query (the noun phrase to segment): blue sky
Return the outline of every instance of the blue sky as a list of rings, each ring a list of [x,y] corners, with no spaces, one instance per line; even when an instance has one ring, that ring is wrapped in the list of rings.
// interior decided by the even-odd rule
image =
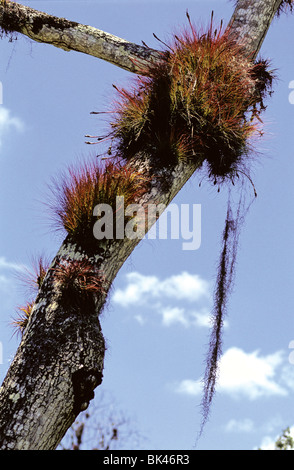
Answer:
[[[286,426],[293,426],[294,368],[289,345],[294,338],[293,304],[294,266],[293,236],[294,224],[293,201],[293,151],[294,107],[289,100],[289,82],[294,79],[294,61],[293,15],[274,20],[262,48],[261,55],[270,59],[279,76],[264,116],[265,136],[258,144],[252,175],[258,196],[251,208],[241,232],[234,291],[230,299],[226,323],[218,389],[204,433],[198,444],[198,449],[252,449],[262,445],[267,447]],[[199,380],[204,371],[209,330],[208,321],[226,210],[227,191],[218,192],[208,182],[198,186],[200,176],[195,174],[173,201],[178,204],[201,204],[201,247],[195,251],[183,251],[182,240],[143,240],[117,275],[101,322],[107,345],[104,379],[101,389],[110,395],[145,437],[139,448],[160,449],[193,449],[201,421]],[[27,300],[13,273],[29,265],[33,256],[43,253],[52,258],[62,242],[62,234],[56,234],[46,206],[49,197],[48,184],[61,171],[84,156],[99,153],[99,146],[86,146],[84,134],[102,134],[106,124],[101,117],[89,113],[107,109],[114,97],[112,84],[125,85],[132,78],[131,74],[101,60],[74,52],[67,52],[20,37],[15,41],[1,40],[0,80],[3,86],[3,102],[0,106],[0,292],[1,296],[0,313],[0,375],[2,380],[20,341],[9,324],[17,306]],[[206,25],[214,9],[216,21],[228,21],[232,13],[232,3],[224,0],[212,1],[110,1],[36,1],[19,2],[46,12],[90,25],[137,43],[144,41],[152,47],[159,48],[152,32],[164,40],[186,22],[186,8],[195,24]]]

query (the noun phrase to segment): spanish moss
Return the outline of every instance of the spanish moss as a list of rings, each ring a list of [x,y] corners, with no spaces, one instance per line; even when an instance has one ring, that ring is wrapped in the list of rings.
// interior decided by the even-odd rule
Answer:
[[[200,431],[200,436],[208,419],[210,409],[215,392],[217,383],[219,368],[219,363],[222,353],[222,339],[224,320],[227,310],[228,300],[233,288],[238,247],[241,228],[246,216],[253,201],[249,205],[245,206],[245,198],[242,187],[240,198],[235,208],[232,207],[231,198],[229,194],[225,223],[222,238],[221,250],[214,294],[214,299],[211,319],[212,323],[208,352],[206,360],[206,369],[204,375],[203,382],[204,386],[202,402],[202,416],[203,418]]]

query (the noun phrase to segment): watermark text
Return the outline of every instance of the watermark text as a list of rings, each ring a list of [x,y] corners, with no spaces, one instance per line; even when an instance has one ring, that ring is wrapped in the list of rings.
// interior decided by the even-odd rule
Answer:
[[[173,203],[168,206],[161,204],[148,204],[145,206],[138,204],[131,204],[126,207],[124,207],[124,196],[116,196],[116,208],[106,204],[100,204],[96,205],[93,211],[93,216],[97,217],[97,221],[94,223],[93,232],[94,237],[99,240],[108,239],[121,239],[125,238],[132,239],[173,239],[183,239],[182,250],[196,250],[200,248],[201,242],[201,204],[179,204]]]

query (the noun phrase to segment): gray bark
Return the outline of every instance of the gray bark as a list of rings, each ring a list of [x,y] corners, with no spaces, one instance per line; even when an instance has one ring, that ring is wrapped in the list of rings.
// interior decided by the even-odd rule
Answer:
[[[86,306],[77,304],[69,298],[65,304],[62,299],[62,291],[54,281],[54,268],[62,260],[89,260],[112,283],[121,267],[139,242],[140,238],[96,242],[95,254],[89,253],[87,248],[79,246],[67,237],[60,248],[48,271],[40,290],[19,348],[0,390],[0,449],[27,450],[52,450],[56,448],[65,433],[80,412],[86,408],[94,395],[93,391],[102,382],[105,347],[98,316],[101,312],[106,299],[106,292],[97,297],[87,300]],[[150,190],[137,202],[143,205],[161,203],[166,207],[195,170],[197,165],[188,165],[180,164],[174,169],[168,190],[163,191],[158,178],[154,178]],[[148,171],[148,157],[133,164]]]
[[[49,44],[67,51],[71,50],[84,53],[104,60],[131,72],[135,73],[141,70],[147,62],[160,60],[160,52],[128,41],[93,27],[53,16],[13,2],[9,2],[5,5],[0,3],[0,25],[4,30],[18,32],[25,35],[35,41]],[[245,52],[255,57],[261,46],[270,25],[281,3],[281,0],[239,0],[237,4],[230,23],[231,33],[238,42],[244,44]]]
[[[90,259],[100,269],[111,284],[123,264],[140,240],[136,239],[113,240],[97,242],[95,254],[91,253],[66,238],[54,260],[41,287],[28,325],[18,350],[0,390],[0,449],[43,449],[55,449],[68,428],[81,410],[85,409],[102,379],[105,347],[98,316],[102,309],[106,298],[106,292],[87,300],[87,308],[77,302],[64,302],[62,292],[54,281],[54,266],[62,259]],[[61,19],[57,19],[11,2],[6,6],[0,3],[0,26],[12,30],[14,13],[19,24],[16,30],[38,41],[47,42],[58,47],[76,50],[100,57],[128,70],[134,71],[132,59],[144,59],[154,57],[154,51],[128,43],[94,29]],[[243,40],[247,48],[247,52],[257,53],[279,3],[275,0],[239,0],[231,22],[231,32],[237,40]],[[180,163],[173,171],[167,183],[163,188],[155,177],[150,191],[144,195],[140,203],[163,203],[167,206],[198,167],[195,163]],[[149,168],[148,156],[143,159],[136,159],[134,163],[146,172]]]
[[[237,40],[239,44],[243,44],[244,48],[244,53],[255,59],[260,49],[272,21],[281,3],[281,0],[274,0],[270,1],[266,0],[259,1],[243,0],[239,0],[237,4],[229,25],[230,29],[230,34]]]
[[[35,41],[49,44],[67,51],[75,51],[84,53],[102,59],[131,72],[137,72],[146,64],[146,60],[158,60],[159,56],[158,52],[143,46],[135,44],[123,39],[93,27],[53,16],[10,1],[7,5],[0,5],[0,26],[7,32],[12,31],[20,33]]]

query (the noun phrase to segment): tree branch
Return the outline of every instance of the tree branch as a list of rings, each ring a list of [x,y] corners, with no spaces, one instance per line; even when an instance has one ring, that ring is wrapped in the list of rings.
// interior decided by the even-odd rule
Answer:
[[[49,44],[67,51],[71,50],[87,54],[102,59],[131,72],[138,73],[146,63],[160,59],[160,52],[128,41],[93,27],[53,16],[11,1],[6,2],[2,0],[0,4],[0,28],[7,32],[18,32],[35,41]],[[233,37],[240,43],[244,44],[245,52],[253,54],[253,59],[257,55],[271,23],[281,4],[281,0],[259,0],[254,2],[250,0],[239,0],[229,24]]]
[[[132,43],[96,28],[53,16],[14,2],[10,2],[6,4],[0,3],[0,28],[7,32],[15,32],[20,33],[35,41],[49,44],[67,51],[71,50],[87,54],[109,62],[126,70],[135,73],[148,61],[153,60],[158,60],[159,56],[158,52],[152,49]]]

